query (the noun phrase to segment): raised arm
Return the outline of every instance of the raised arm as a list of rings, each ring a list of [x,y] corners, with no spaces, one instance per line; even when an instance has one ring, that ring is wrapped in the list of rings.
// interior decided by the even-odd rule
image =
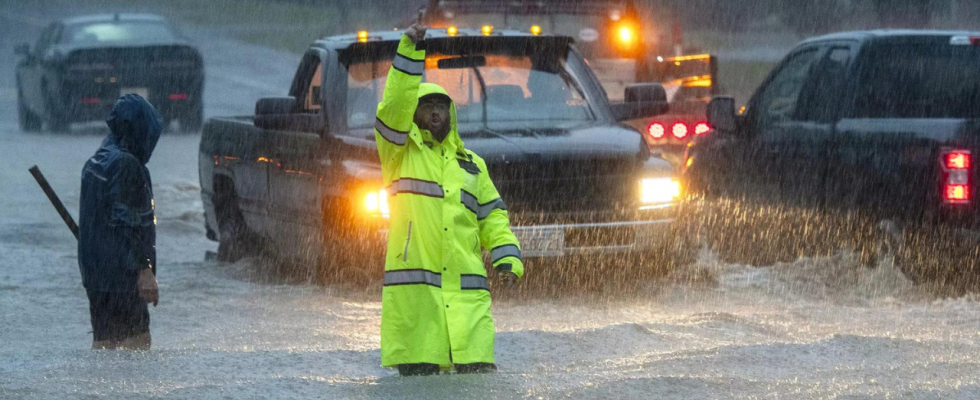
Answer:
[[[393,64],[389,71],[382,99],[378,107],[375,133],[378,150],[385,176],[398,168],[412,129],[414,116],[418,101],[417,94],[424,69],[425,50],[421,46],[425,32],[425,28],[417,24],[409,28],[401,38]]]

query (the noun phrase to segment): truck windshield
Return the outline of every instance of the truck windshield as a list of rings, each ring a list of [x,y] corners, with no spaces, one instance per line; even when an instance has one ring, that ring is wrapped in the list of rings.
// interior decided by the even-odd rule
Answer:
[[[886,44],[868,48],[864,57],[856,99],[855,118],[980,118],[980,47],[973,45]]]
[[[442,54],[430,54],[426,60],[426,67],[423,80],[443,86],[456,104],[458,123],[477,123],[483,120],[485,111],[487,122],[556,121],[590,121],[595,119],[590,107],[582,93],[571,79],[571,70],[563,68],[559,63],[541,62],[545,56],[519,55],[500,55],[486,54],[478,65],[467,65],[451,59],[459,57]],[[382,61],[353,63],[348,66],[348,128],[369,128],[374,126],[377,106],[382,96],[387,73],[392,63],[390,59]]]

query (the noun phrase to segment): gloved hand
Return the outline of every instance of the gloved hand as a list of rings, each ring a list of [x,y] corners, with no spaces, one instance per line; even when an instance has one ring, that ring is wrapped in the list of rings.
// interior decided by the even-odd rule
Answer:
[[[422,24],[422,20],[423,12],[420,11],[416,22],[408,28],[406,30],[404,33],[406,35],[416,44],[424,39],[428,27]]]
[[[497,277],[498,281],[503,284],[507,288],[513,288],[515,285],[518,279],[517,275],[512,272],[508,271],[497,271]]]
[[[159,296],[157,282],[151,268],[144,268],[139,272],[138,283],[138,290],[140,298],[147,303],[152,303],[155,308],[157,305]]]

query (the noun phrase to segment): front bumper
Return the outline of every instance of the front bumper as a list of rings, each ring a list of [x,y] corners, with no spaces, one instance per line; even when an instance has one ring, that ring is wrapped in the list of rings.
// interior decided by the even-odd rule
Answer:
[[[590,254],[612,254],[640,252],[658,249],[670,242],[671,237],[675,235],[674,224],[675,218],[671,216],[658,219],[614,222],[513,226],[512,230],[519,240],[523,257],[539,257],[543,258]]]

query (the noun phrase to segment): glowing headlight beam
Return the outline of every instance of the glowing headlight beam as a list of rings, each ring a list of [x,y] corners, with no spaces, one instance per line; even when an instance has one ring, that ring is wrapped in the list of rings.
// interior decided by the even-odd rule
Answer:
[[[387,192],[383,188],[375,192],[369,192],[365,197],[365,210],[371,214],[379,214],[383,217],[387,218],[389,215],[389,207],[387,199]]]
[[[650,178],[646,179],[642,179],[640,183],[641,187],[641,203],[646,204],[669,203],[678,199],[681,195],[681,186],[679,181],[671,178]]]

